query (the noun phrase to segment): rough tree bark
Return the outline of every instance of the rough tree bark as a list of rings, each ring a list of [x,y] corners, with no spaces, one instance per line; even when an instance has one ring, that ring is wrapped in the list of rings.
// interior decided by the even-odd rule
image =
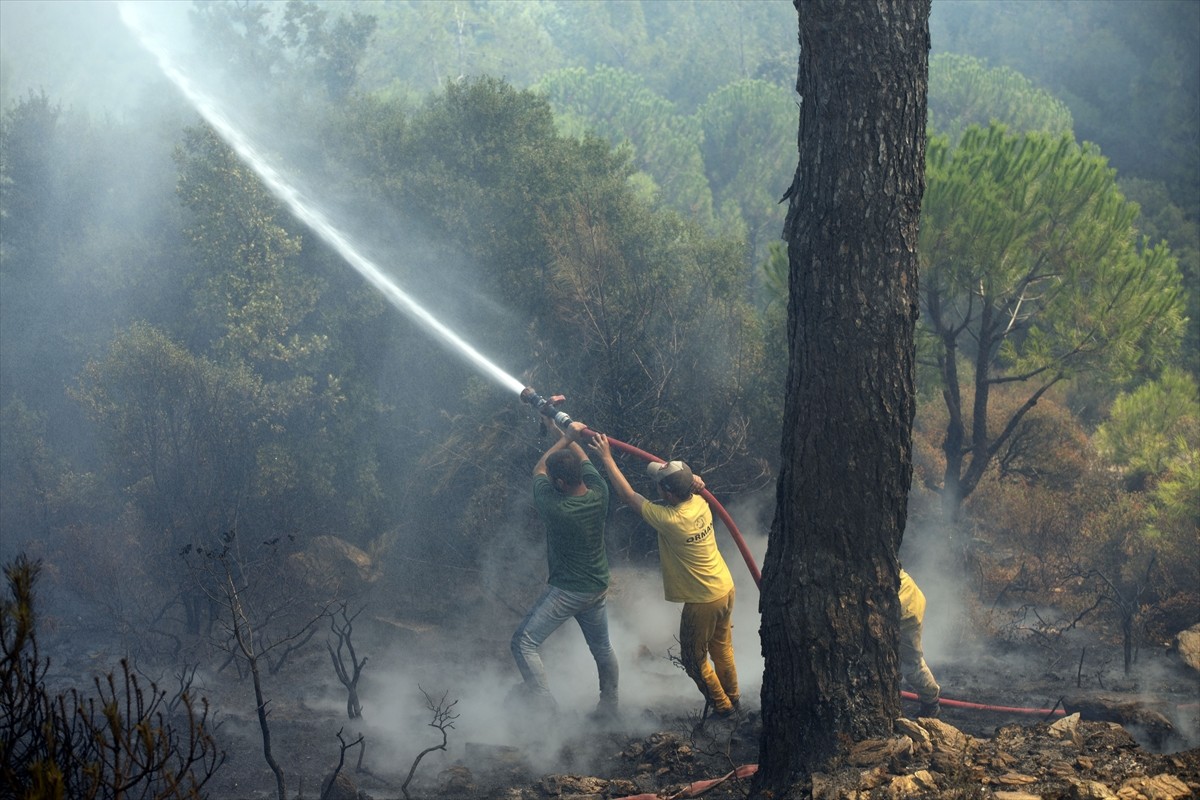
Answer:
[[[789,366],[776,512],[764,564],[760,609],[765,672],[762,690],[763,727],[755,795],[779,798],[803,792],[803,781],[849,742],[889,733],[899,714],[897,552],[904,528],[911,477],[911,427],[914,409],[914,328],[918,310],[917,267],[918,220],[923,193],[930,0],[796,0],[801,50],[797,87],[800,94],[799,157],[784,234],[789,244]]]

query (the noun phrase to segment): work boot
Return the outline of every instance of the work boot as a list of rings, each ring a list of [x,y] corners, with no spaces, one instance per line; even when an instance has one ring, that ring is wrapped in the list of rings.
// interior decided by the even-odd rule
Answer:
[[[600,702],[595,709],[587,714],[587,719],[590,724],[601,730],[614,730],[618,728],[621,722],[621,718],[616,705],[610,703]]]
[[[918,716],[928,718],[938,718],[940,711],[940,699],[936,699],[928,703],[922,702],[919,709]]]
[[[735,718],[740,716],[740,700],[736,699],[731,701],[731,708],[719,711],[715,706],[711,706],[711,715],[719,719],[728,719]]]
[[[557,715],[557,704],[553,696],[548,694],[540,694],[534,691],[526,683],[520,683],[513,686],[508,692],[504,701],[504,708],[509,714],[519,718],[524,718],[538,722],[551,722]]]

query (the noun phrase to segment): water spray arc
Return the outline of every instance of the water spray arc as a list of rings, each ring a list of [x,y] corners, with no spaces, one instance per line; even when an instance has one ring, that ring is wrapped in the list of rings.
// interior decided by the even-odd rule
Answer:
[[[139,42],[156,60],[160,69],[213,129],[258,176],[272,193],[288,208],[291,213],[330,246],[351,266],[400,310],[422,325],[486,375],[551,417],[561,415],[569,425],[570,419],[564,412],[555,412],[553,403],[542,398],[496,365],[437,319],[390,279],[377,264],[368,258],[309,200],[282,173],[259,147],[235,125],[219,103],[193,81],[178,65],[166,46],[143,24],[133,3],[119,1],[118,8],[123,23],[132,31]],[[707,489],[702,494],[731,533],[757,585],[761,579],[759,571],[739,531],[726,511]],[[617,448],[651,462],[660,462],[664,460],[621,441],[609,439]]]
[[[287,180],[261,149],[235,125],[220,104],[192,81],[177,64],[166,47],[143,24],[132,2],[119,2],[118,8],[122,20],[146,50],[154,56],[160,69],[214,130],[261,179],[273,195],[283,203],[293,215],[329,245],[397,308],[431,332],[486,375],[512,391],[519,393],[524,387],[520,381],[505,372],[437,319],[388,277],[377,264],[368,258],[309,200],[304,197],[297,187]]]

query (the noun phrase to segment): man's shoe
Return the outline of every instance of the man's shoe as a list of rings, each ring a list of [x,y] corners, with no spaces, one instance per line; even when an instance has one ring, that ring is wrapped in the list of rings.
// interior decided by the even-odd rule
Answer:
[[[940,700],[935,700],[930,703],[922,703],[919,710],[918,715],[920,717],[931,718],[938,718],[940,711]]]
[[[712,715],[720,719],[728,719],[736,717],[740,715],[740,700],[733,700],[729,709],[721,710],[713,708]]]
[[[603,703],[587,714],[587,719],[589,723],[601,728],[613,728],[619,725],[621,721],[620,715],[617,706]]]

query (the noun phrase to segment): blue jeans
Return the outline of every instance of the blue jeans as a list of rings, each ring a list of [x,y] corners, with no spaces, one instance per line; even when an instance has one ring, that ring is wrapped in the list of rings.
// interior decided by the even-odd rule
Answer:
[[[578,593],[548,585],[515,632],[511,641],[511,651],[527,688],[536,698],[553,707],[554,701],[547,682],[545,669],[537,648],[557,629],[573,616],[578,623],[598,668],[600,695],[600,705],[616,710],[618,696],[618,663],[609,639],[606,606],[607,590],[596,593]]]

